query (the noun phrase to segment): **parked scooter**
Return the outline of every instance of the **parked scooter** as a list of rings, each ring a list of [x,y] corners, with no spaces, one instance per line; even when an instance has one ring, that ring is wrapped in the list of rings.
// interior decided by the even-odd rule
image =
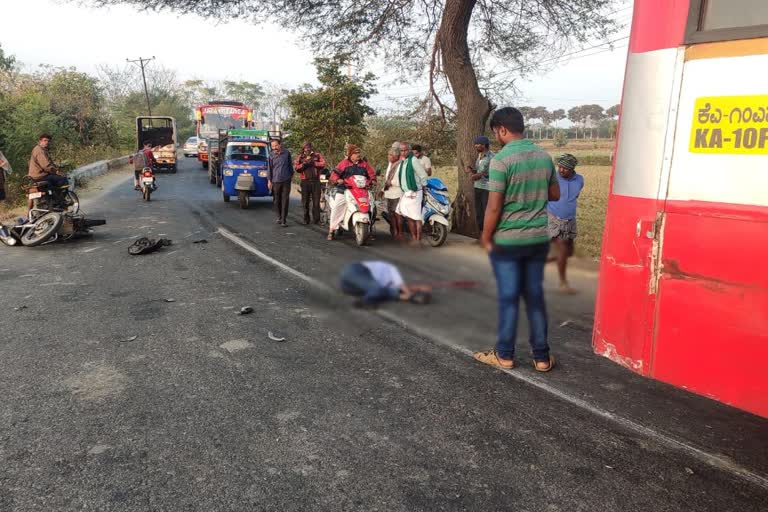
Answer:
[[[155,175],[151,167],[144,167],[143,171],[139,174],[139,189],[142,195],[143,201],[150,201],[152,192],[156,190],[155,179]]]
[[[422,209],[423,223],[423,234],[432,247],[438,247],[443,245],[447,239],[450,228],[451,203],[448,194],[447,186],[438,178],[432,178],[428,179],[426,184]],[[392,218],[387,211],[381,214],[387,222],[391,224]],[[408,233],[409,231],[407,222],[403,221],[403,232]]]

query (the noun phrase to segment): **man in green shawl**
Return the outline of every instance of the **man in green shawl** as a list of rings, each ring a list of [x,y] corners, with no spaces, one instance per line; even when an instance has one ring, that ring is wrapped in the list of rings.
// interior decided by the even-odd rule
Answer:
[[[423,221],[422,212],[423,192],[428,176],[423,166],[411,151],[411,146],[406,142],[400,142],[400,149],[401,160],[396,170],[398,181],[403,193],[397,208],[397,214],[406,218],[413,243],[419,245],[421,240]]]

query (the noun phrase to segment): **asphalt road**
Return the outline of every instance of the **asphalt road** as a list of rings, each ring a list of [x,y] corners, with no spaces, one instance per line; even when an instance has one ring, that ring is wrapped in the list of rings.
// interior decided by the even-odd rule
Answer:
[[[349,241],[328,244],[317,231],[293,223],[287,229],[276,226],[267,202],[241,212],[234,203],[224,204],[195,161],[186,160],[177,175],[159,176],[160,190],[145,204],[124,178],[118,186],[85,202],[86,211],[109,221],[90,239],[29,249],[0,247],[0,510],[303,510],[730,511],[765,510],[768,491],[581,409],[542,390],[485,367],[369,313],[350,311],[346,299],[320,290],[236,246],[214,232],[219,225],[241,235],[270,256],[331,283],[340,263],[387,248],[385,240],[372,249],[355,249]],[[126,246],[138,235],[166,236],[175,243],[152,255],[129,257]],[[447,257],[424,252],[431,265],[447,265]],[[254,314],[238,316],[241,306],[253,306]]]

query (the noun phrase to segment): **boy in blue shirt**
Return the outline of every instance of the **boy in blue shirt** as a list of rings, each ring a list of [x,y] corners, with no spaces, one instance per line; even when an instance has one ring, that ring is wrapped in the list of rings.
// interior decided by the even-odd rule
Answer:
[[[567,260],[574,254],[575,240],[577,235],[576,214],[578,197],[584,185],[584,178],[575,172],[578,160],[572,154],[562,154],[556,161],[560,191],[560,199],[556,201],[550,201],[547,206],[548,220],[548,232],[557,250],[557,256],[548,259],[548,261],[557,261],[560,283],[560,292],[568,294],[577,293],[568,283],[566,275]]]

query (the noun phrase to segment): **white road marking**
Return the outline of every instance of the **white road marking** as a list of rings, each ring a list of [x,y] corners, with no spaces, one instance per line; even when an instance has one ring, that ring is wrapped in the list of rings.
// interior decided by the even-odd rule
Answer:
[[[629,419],[593,405],[580,398],[553,386],[545,381],[518,371],[510,370],[500,370],[510,376],[556,397],[570,404],[616,424],[623,428],[652,439],[660,444],[679,451],[699,461],[722,471],[727,472],[762,488],[768,489],[768,477],[754,472],[734,462],[728,457],[718,454],[710,453]],[[225,228],[219,227],[217,232],[235,244],[281,270],[296,277],[318,289],[334,293],[336,290],[314,278],[310,277],[267,255]],[[403,321],[395,313],[377,309],[375,313],[414,334],[450,348],[455,351],[472,358],[473,351],[452,342],[433,336],[429,331]]]

